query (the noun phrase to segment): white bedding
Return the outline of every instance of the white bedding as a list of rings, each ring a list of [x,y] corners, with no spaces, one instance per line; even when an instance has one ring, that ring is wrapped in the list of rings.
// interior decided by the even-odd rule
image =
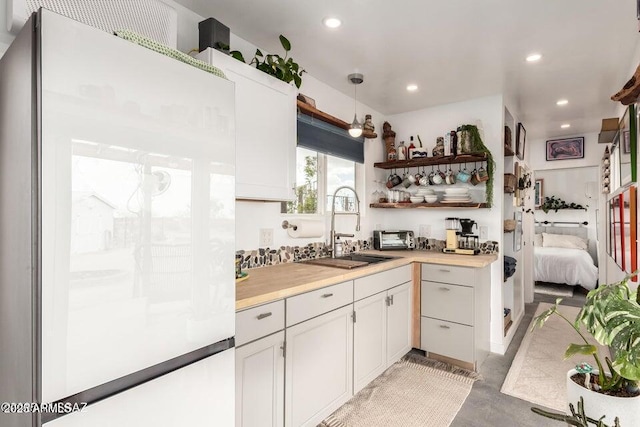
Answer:
[[[577,249],[573,249],[549,247],[534,247],[534,281],[540,281],[558,283],[565,283],[569,285],[580,285],[587,289],[594,289],[596,285],[598,277],[598,268],[594,265],[593,260],[587,251]]]

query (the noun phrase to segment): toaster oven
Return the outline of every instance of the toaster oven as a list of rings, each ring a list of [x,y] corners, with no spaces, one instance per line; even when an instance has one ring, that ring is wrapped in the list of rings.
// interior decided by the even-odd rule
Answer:
[[[373,245],[375,250],[400,250],[415,249],[415,240],[413,231],[403,230],[392,231],[382,230],[375,230],[373,233]]]

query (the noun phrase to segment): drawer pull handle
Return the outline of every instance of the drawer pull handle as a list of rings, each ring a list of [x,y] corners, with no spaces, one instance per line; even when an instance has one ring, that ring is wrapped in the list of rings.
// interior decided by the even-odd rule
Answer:
[[[450,329],[450,326],[446,325],[439,325],[440,328],[446,329]]]
[[[324,294],[323,293],[322,298],[328,298],[333,296],[333,293],[326,293],[328,294]]]
[[[439,290],[444,291],[450,291],[450,288],[444,287],[440,287]]]
[[[263,313],[257,316],[257,319],[260,320],[261,320],[268,317],[272,316],[272,312],[266,312],[268,313]]]
[[[452,272],[450,270],[446,269],[439,269],[440,272],[448,273]]]

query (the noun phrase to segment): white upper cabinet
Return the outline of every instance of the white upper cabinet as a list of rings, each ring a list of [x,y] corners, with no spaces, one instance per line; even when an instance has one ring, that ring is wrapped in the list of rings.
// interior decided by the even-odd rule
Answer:
[[[198,58],[222,69],[230,80],[235,83],[236,119],[236,198],[258,200],[293,200],[295,180],[296,116],[296,88],[216,50],[210,48],[198,54]]]

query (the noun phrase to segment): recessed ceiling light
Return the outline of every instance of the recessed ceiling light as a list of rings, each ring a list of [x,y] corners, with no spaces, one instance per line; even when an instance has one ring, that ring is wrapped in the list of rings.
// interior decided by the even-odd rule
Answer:
[[[571,125],[567,123],[563,124],[561,126],[562,129],[570,128]]]
[[[407,84],[406,90],[412,92],[416,91],[418,88],[419,87],[415,84],[409,84],[408,86]]]
[[[323,18],[323,23],[326,27],[331,28],[336,28],[340,27],[342,23],[340,19],[333,17],[328,17],[324,19]]]
[[[567,105],[569,101],[566,99],[562,99],[560,100],[559,100],[555,103],[559,106],[562,106]]]
[[[533,54],[530,54],[530,55],[526,57],[526,61],[529,62],[534,62],[539,61],[542,57],[542,55],[537,53]]]

